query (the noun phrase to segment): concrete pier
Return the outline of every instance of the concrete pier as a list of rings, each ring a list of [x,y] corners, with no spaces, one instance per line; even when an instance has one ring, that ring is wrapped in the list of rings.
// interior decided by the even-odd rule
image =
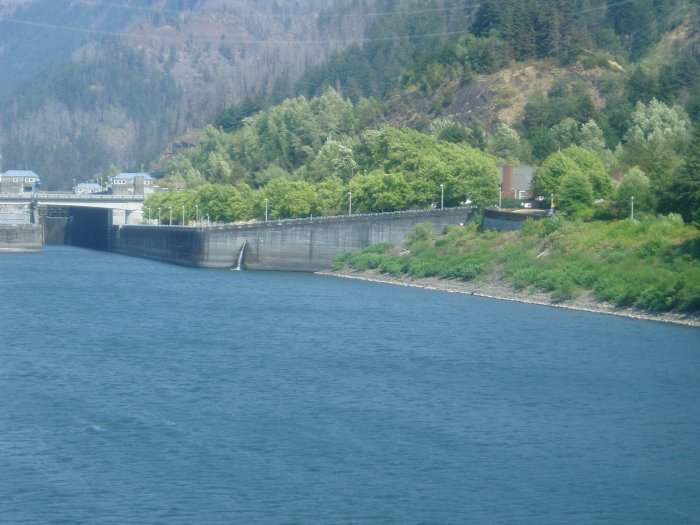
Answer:
[[[43,231],[41,225],[29,224],[12,225],[8,224],[0,224],[0,252],[38,252],[42,250],[43,242]]]

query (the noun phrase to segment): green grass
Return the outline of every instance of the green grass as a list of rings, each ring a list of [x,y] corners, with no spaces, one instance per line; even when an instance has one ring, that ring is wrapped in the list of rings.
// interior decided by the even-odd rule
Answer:
[[[527,222],[519,232],[479,232],[476,225],[449,228],[441,235],[435,237],[425,225],[420,225],[407,237],[406,250],[398,250],[388,244],[379,245],[351,254],[346,254],[335,260],[334,269],[347,266],[359,270],[374,270],[395,276],[434,277],[470,281],[494,274],[501,275],[517,289],[547,291],[555,302],[575,298],[584,293],[591,293],[595,298],[621,306],[633,306],[650,311],[700,312],[700,231],[694,226],[685,225],[678,216],[646,219],[642,221],[576,222],[555,218]]]

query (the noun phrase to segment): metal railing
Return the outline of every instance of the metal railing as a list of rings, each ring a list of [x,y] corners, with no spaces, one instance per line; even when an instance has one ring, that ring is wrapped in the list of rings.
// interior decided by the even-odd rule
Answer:
[[[80,194],[68,192],[47,192],[35,192],[32,194],[32,198],[37,199],[76,200],[86,200],[109,201],[121,200],[124,201],[144,201],[144,195],[125,195],[103,194]]]
[[[59,191],[54,192],[48,191],[24,193],[0,193],[0,200],[24,201],[39,200],[84,200],[107,201],[144,201],[144,195],[125,195],[103,194],[78,194],[69,192]]]
[[[269,219],[266,221],[262,219],[254,219],[246,221],[230,222],[231,223],[208,221],[200,219],[199,223],[194,225],[186,224],[162,224],[163,220],[157,225],[157,218],[150,218],[150,224],[146,218],[141,225],[150,226],[185,227],[192,228],[212,227],[216,228],[258,226],[267,224],[271,225],[297,223],[320,222],[330,222],[339,220],[360,219],[371,217],[378,217],[401,216],[421,214],[438,214],[450,211],[459,210],[463,210],[469,212],[475,208],[474,206],[457,206],[459,207],[432,208],[408,210],[385,212],[362,213],[325,216],[293,218],[279,219]]]

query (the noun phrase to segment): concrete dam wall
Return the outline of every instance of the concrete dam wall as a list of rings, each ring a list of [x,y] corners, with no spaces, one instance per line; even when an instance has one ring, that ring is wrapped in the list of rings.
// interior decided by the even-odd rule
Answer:
[[[42,250],[43,242],[43,231],[40,225],[30,224],[14,225],[4,224],[0,224],[0,252],[37,252]]]
[[[474,218],[470,208],[450,208],[452,209],[377,214],[262,222],[205,228],[154,226],[117,226],[111,230],[110,249],[114,252],[190,266],[210,268],[235,268],[243,248],[242,266],[249,269],[295,271],[316,271],[330,268],[334,258],[345,252],[354,251],[382,242],[401,243],[408,232],[417,224],[430,221],[437,233],[448,225],[465,224]]]
[[[489,208],[483,209],[483,228],[487,230],[508,231],[519,230],[527,219],[538,220],[548,216],[546,211],[539,212],[521,213],[515,213],[511,211],[505,211]]]

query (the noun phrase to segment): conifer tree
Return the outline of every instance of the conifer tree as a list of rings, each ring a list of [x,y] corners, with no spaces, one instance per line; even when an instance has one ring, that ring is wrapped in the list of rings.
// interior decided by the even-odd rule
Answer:
[[[696,126],[694,130],[692,140],[684,163],[681,169],[677,172],[672,181],[670,194],[673,206],[673,211],[680,213],[686,222],[700,222],[700,126]]]

